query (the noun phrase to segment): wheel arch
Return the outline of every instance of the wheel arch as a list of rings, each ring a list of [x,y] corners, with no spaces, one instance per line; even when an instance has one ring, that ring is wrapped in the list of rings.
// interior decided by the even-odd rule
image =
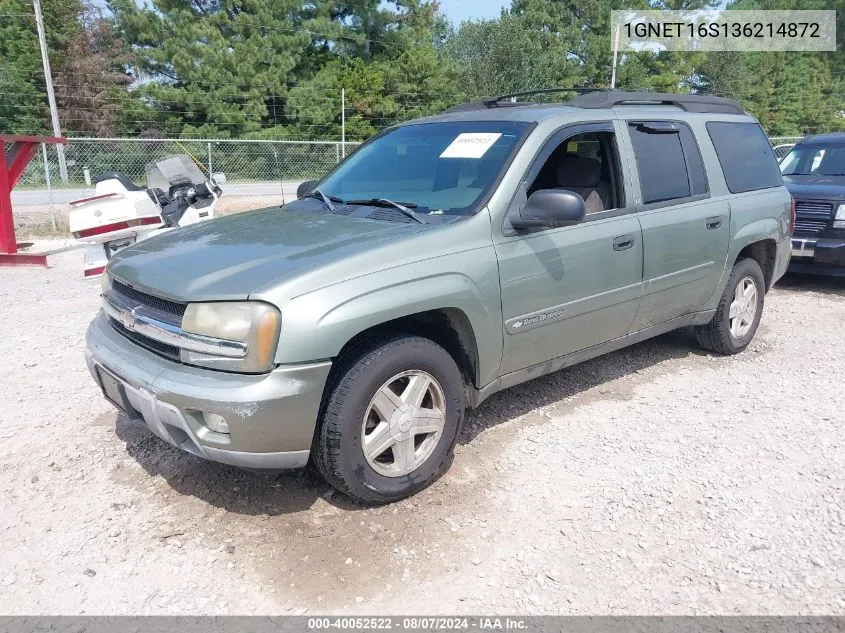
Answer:
[[[766,291],[770,290],[773,284],[777,252],[777,242],[772,238],[765,238],[749,244],[742,248],[735,259],[734,264],[741,259],[746,258],[752,259],[756,261],[763,272]]]
[[[770,289],[773,282],[777,250],[777,241],[780,231],[777,219],[773,218],[764,218],[742,226],[733,236],[729,247],[724,269],[718,286],[705,305],[705,309],[715,309],[726,286],[732,270],[737,261],[745,256],[756,260],[764,272],[764,279],[766,283],[766,291]]]
[[[384,332],[405,332],[422,336],[439,344],[453,356],[468,384],[474,386],[486,384],[498,370],[501,360],[503,337],[498,276],[489,274],[474,277],[457,273],[435,274],[408,280],[401,270],[392,272],[395,279],[365,279],[366,283],[344,284],[328,287],[293,300],[282,307],[282,332],[276,357],[278,364],[295,364],[340,358],[360,341]]]
[[[382,337],[399,334],[415,335],[433,341],[445,349],[453,359],[461,372],[465,385],[477,386],[479,381],[479,370],[478,347],[474,330],[469,318],[462,309],[451,307],[445,307],[418,312],[373,325],[351,337],[343,346],[337,354],[338,359],[348,355],[361,345]]]

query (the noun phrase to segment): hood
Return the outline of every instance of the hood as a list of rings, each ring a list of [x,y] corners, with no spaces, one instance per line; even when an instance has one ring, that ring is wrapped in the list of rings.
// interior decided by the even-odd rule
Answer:
[[[821,175],[784,175],[783,180],[787,188],[796,199],[813,199],[837,201],[845,201],[845,176]]]
[[[328,214],[291,211],[275,207],[215,219],[172,231],[140,242],[119,252],[110,262],[109,273],[139,290],[177,301],[240,300],[263,286],[325,263],[356,254],[388,240],[393,241],[433,228],[429,225],[383,221]]]

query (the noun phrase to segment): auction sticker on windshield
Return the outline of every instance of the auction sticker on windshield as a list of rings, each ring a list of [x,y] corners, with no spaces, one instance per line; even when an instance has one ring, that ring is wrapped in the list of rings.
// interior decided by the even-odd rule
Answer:
[[[455,139],[441,154],[439,158],[470,158],[477,159],[482,157],[489,149],[502,135],[501,133],[461,133]]]

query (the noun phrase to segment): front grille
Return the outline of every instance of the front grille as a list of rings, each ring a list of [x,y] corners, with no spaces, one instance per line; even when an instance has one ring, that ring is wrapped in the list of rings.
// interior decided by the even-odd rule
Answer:
[[[126,328],[120,323],[109,316],[109,323],[121,334],[135,343],[156,353],[176,361],[180,361],[180,351],[177,347],[155,340]]]
[[[796,219],[794,230],[795,234],[816,234],[824,230],[827,226],[827,222]]]
[[[818,201],[798,200],[796,203],[796,217],[794,233],[810,235],[819,233],[827,227],[830,220],[833,208],[833,204],[828,202]]]
[[[112,285],[112,290],[133,302],[150,307],[156,310],[179,317],[180,321],[184,313],[187,305],[181,303],[175,302],[138,291],[114,279]]]

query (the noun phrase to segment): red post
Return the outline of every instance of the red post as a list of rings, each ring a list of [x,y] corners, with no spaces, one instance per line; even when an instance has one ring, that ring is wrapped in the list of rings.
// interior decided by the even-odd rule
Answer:
[[[6,163],[0,166],[0,253],[13,254],[17,252],[17,245],[14,232],[14,226],[11,203],[11,184],[9,180],[9,175]]]
[[[46,266],[46,255],[18,254],[14,226],[11,198],[11,191],[19,181],[37,149],[40,143],[63,144],[67,140],[62,137],[47,137],[0,135],[0,142],[4,149],[4,159],[0,166],[0,266],[39,265]],[[6,143],[11,146],[9,152],[5,151]]]

